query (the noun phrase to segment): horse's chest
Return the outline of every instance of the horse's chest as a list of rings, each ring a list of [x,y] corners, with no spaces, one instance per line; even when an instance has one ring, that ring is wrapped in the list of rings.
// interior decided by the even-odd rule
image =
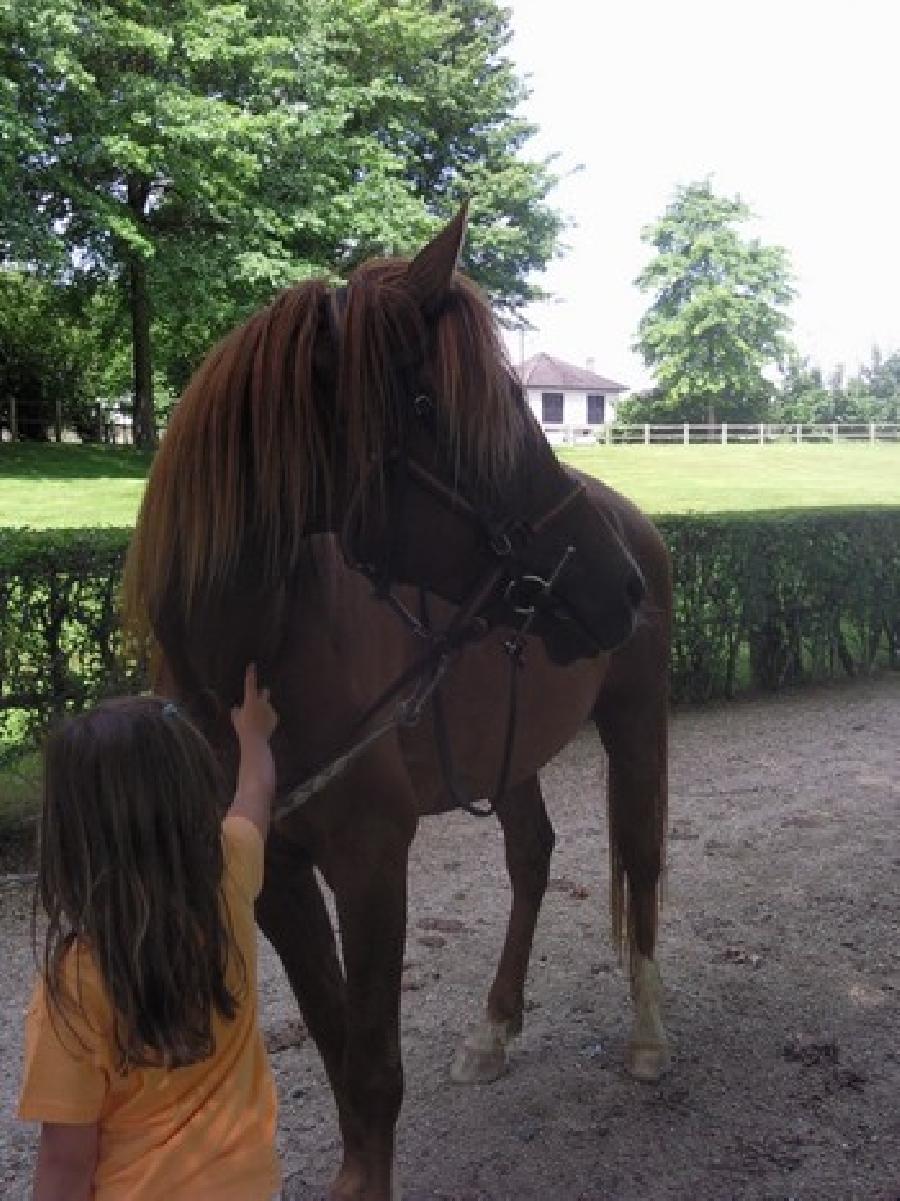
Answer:
[[[455,800],[448,794],[447,777],[451,771],[471,798],[493,796],[500,781],[507,742],[513,740],[508,783],[513,784],[536,773],[575,735],[592,710],[603,674],[603,661],[594,660],[559,669],[549,664],[539,644],[528,645],[523,663],[511,682],[511,665],[497,634],[478,646],[469,648],[452,668],[441,689],[440,714],[430,705],[416,728],[403,732],[401,740],[407,766],[426,812],[451,808]]]

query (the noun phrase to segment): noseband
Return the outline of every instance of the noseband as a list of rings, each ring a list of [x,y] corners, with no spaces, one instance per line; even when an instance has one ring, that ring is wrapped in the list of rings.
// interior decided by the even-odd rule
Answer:
[[[414,458],[406,463],[406,471],[425,491],[429,491],[453,513],[461,513],[482,531],[495,561],[488,570],[488,579],[497,583],[506,574],[509,578],[502,596],[512,613],[528,621],[529,629],[537,614],[538,605],[549,598],[555,584],[567,563],[577,550],[569,545],[547,579],[523,569],[516,573],[509,572],[508,565],[553,523],[584,492],[584,484],[574,483],[564,496],[535,521],[524,521],[517,518],[508,518],[500,522],[490,521],[470,501],[450,488]],[[521,627],[514,637],[521,638],[529,630]]]

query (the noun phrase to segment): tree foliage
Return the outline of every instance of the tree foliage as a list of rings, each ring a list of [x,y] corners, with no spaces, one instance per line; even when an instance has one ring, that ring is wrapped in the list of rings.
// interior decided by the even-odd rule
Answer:
[[[826,386],[821,369],[805,356],[793,351],[787,357],[774,406],[773,415],[776,420],[789,422],[818,423],[833,420],[833,392]]]
[[[750,218],[750,211],[740,200],[716,196],[708,180],[679,187],[663,218],[643,231],[643,240],[657,252],[635,282],[654,298],[640,323],[636,346],[655,375],[658,386],[657,418],[678,421],[757,420],[764,416],[773,388],[765,370],[781,361],[788,348],[786,333],[791,322],[783,309],[793,297],[787,254],[781,247],[764,246],[756,239],[744,238],[736,227]]]
[[[0,271],[0,425],[10,430],[15,426],[18,436],[27,440],[46,441],[52,427],[61,417],[64,398],[66,419],[90,433],[89,379],[89,352],[86,333],[67,303],[68,297],[59,290],[29,274],[12,271]]]
[[[843,368],[836,369],[828,381],[823,381],[822,371],[807,359],[794,354],[790,356],[775,400],[774,417],[779,421],[808,423],[821,422],[900,422],[900,351],[884,355],[877,346],[872,348],[869,362],[861,367],[857,373],[845,381]]]
[[[872,350],[869,363],[863,366],[856,377],[850,380],[847,387],[848,404],[864,419],[880,422],[900,422],[900,351],[895,351],[885,356],[876,345]]]
[[[528,275],[543,266],[554,250],[561,220],[545,201],[555,181],[549,166],[520,154],[533,130],[515,114],[524,89],[504,51],[510,36],[507,11],[493,0],[158,0],[42,0],[0,0],[0,219],[0,256],[43,271],[65,286],[80,278],[117,286],[133,346],[136,429],[145,443],[153,437],[151,342],[169,384],[179,388],[211,341],[280,286],[311,274],[345,275],[362,257],[413,248],[469,193],[472,216],[467,266],[503,309],[516,309],[536,294]]]

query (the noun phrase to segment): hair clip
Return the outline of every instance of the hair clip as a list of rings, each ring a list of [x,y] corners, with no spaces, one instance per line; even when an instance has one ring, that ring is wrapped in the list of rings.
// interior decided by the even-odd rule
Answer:
[[[164,717],[172,718],[181,716],[181,712],[178,706],[173,702],[169,701],[164,704],[162,709],[162,713]]]

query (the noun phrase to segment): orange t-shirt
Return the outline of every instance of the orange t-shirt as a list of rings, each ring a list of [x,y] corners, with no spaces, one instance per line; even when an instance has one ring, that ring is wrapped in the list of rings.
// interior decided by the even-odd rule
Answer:
[[[223,891],[246,970],[245,984],[234,957],[228,967],[226,981],[239,1002],[235,1020],[227,1021],[215,1010],[213,1019],[214,1053],[204,1061],[175,1069],[135,1068],[122,1075],[116,1070],[111,1007],[89,954],[75,947],[64,960],[64,982],[70,995],[80,999],[84,1013],[65,1007],[65,1017],[49,1013],[42,979],[36,984],[27,1016],[24,1076],[18,1111],[20,1119],[46,1122],[99,1125],[99,1148],[93,1196],[98,1201],[269,1201],[279,1190],[280,1174],[275,1144],[277,1096],[258,1025],[256,938],[253,905],[263,882],[263,841],[255,825],[236,814],[223,821],[225,874]]]

